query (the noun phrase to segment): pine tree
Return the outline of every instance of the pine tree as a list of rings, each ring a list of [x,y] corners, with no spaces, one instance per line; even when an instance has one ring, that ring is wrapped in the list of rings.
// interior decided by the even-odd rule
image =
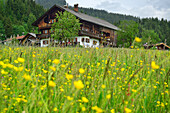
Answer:
[[[8,39],[13,33],[13,31],[11,19],[9,17],[5,17],[4,20],[4,25],[5,33]]]

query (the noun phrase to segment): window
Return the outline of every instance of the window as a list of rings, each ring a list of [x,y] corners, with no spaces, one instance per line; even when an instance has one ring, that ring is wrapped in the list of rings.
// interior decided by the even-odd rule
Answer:
[[[93,41],[93,45],[96,45],[97,43],[97,41]]]
[[[54,23],[54,19],[52,19],[52,23]]]
[[[90,41],[87,37],[86,39],[86,43],[90,43]]]
[[[89,29],[85,29],[85,31],[89,31]]]
[[[47,40],[43,41],[44,46],[46,44],[48,44],[48,40]]]
[[[84,42],[84,38],[82,38],[82,42]]]
[[[49,33],[48,32],[48,30],[45,30],[45,34]]]

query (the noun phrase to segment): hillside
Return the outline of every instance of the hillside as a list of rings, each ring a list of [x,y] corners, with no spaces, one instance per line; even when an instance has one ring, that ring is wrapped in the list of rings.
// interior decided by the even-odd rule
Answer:
[[[45,8],[47,8],[47,9],[51,7],[55,4],[61,5],[62,6],[66,4],[66,1],[64,0],[35,0],[35,2],[41,5]]]

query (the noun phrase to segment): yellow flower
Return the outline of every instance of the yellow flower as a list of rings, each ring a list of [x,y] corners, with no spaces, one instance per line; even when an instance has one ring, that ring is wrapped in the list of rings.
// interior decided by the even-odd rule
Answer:
[[[62,88],[59,90],[62,92],[65,90]]]
[[[151,66],[153,69],[159,69],[159,67],[160,66],[156,65],[155,61],[152,61]]]
[[[37,56],[34,54],[31,56],[34,58]]]
[[[77,80],[79,81],[74,81],[74,85],[77,89],[81,89],[84,88],[84,85],[81,80]]]
[[[20,58],[17,59],[19,63],[20,61],[21,63],[25,62],[25,59],[23,58],[18,57]]]
[[[82,111],[86,111],[86,108],[84,107],[82,107]]]
[[[106,86],[104,85],[102,85],[102,87],[104,90]]]
[[[2,69],[1,72],[1,74],[5,74],[5,75],[9,73],[7,72]]]
[[[134,47],[135,46],[131,46],[132,50]]]
[[[90,101],[85,97],[82,97],[82,101],[86,103]]]
[[[26,74],[24,74],[23,78],[27,80],[33,80],[30,78],[32,77]]]
[[[11,64],[7,64],[6,66],[10,68],[11,68],[15,67]]]
[[[115,113],[115,110],[113,109],[112,108],[111,113]]]
[[[69,100],[73,100],[73,97],[67,96],[68,101]]]
[[[62,63],[61,67],[64,68],[67,66],[63,64]]]
[[[109,94],[105,97],[108,99],[112,98],[111,97],[111,94]]]
[[[60,62],[60,60],[58,59],[54,59],[53,62],[55,64],[59,64]]]
[[[93,110],[96,110],[97,113],[102,113],[104,111],[102,109],[96,106],[92,107]]]
[[[57,111],[58,109],[56,107],[52,110],[54,111]]]
[[[51,59],[49,59],[48,62],[51,62]]]
[[[125,69],[126,68],[121,68],[121,71],[124,71]]]
[[[52,71],[56,71],[56,68],[52,66],[49,67]]]
[[[137,90],[133,89],[132,88],[132,92],[137,92]]]
[[[130,113],[132,110],[128,108],[125,108],[125,112],[128,113]]]
[[[98,113],[102,113],[104,111],[100,108],[97,108],[96,111]]]
[[[15,63],[20,63],[16,60],[14,60]]]
[[[144,79],[143,77],[143,81],[146,81],[145,77]]]
[[[79,71],[79,73],[83,74],[85,71],[84,69],[80,68]]]
[[[73,79],[73,75],[67,74],[66,73],[66,77],[68,80]]]
[[[55,87],[56,86],[55,82],[51,81],[49,81],[49,86],[51,87]]]
[[[142,41],[139,37],[135,37],[135,41],[137,42],[141,42]]]

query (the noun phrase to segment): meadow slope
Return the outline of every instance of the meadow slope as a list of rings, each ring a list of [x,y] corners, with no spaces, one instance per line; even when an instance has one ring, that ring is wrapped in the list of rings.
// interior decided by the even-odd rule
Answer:
[[[79,113],[77,112],[86,113],[130,113],[168,113],[170,106],[169,104],[170,100],[169,92],[170,68],[170,52],[168,51],[133,49],[124,49],[102,48],[51,48],[53,47],[45,48],[21,47],[5,47],[1,46],[0,51],[0,112],[5,113],[25,112],[26,113],[44,113],[48,112],[53,113],[53,112],[60,113]]]

